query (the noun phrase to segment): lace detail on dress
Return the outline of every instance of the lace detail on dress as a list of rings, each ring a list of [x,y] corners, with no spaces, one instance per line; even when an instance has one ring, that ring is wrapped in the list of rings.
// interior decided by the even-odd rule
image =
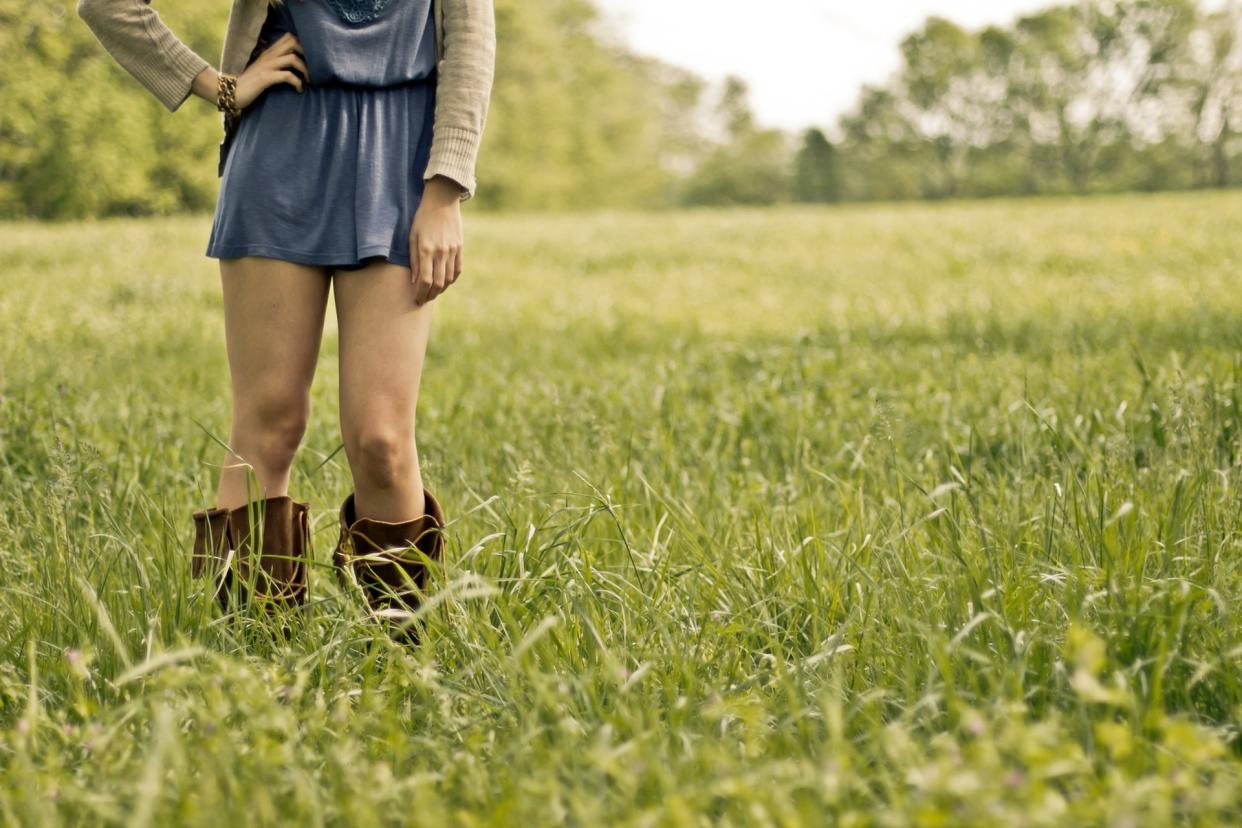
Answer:
[[[332,7],[343,21],[350,23],[358,23],[370,21],[379,17],[390,4],[392,0],[327,0],[328,4]]]

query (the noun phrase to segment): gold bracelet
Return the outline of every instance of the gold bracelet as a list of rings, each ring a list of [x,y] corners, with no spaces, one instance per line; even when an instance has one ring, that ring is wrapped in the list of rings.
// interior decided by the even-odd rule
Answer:
[[[221,72],[218,74],[217,95],[217,109],[234,118],[241,113],[236,104],[236,89],[237,77]]]

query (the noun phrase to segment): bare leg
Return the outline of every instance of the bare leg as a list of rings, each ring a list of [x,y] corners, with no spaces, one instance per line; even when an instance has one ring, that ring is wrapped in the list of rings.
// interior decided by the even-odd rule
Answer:
[[[356,516],[391,522],[402,522],[420,517],[424,511],[423,489],[415,439],[415,412],[434,302],[416,306],[410,268],[379,261],[358,271],[338,272],[333,276],[340,342],[340,403],[342,439],[354,479]]]
[[[220,260],[226,334],[233,398],[231,431],[217,496],[217,506],[236,508],[258,498],[287,495],[291,466],[309,420],[310,390],[320,346],[331,272],[322,267],[312,267],[264,257],[245,257]],[[261,491],[247,491],[247,468],[252,468]]]

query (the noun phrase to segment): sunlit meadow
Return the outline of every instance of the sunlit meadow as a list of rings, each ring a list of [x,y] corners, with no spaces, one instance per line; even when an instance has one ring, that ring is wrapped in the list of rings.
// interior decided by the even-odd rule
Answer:
[[[210,504],[230,405],[216,262],[203,258],[208,217],[0,227],[0,823],[19,825],[947,825],[1220,825],[1242,819],[1242,478],[1242,193],[962,204],[546,216],[468,215],[466,276],[438,302],[418,421],[424,476],[450,514],[448,555],[426,602],[418,649],[391,643],[331,574],[339,502],[351,487],[337,428],[336,338],[331,305],[307,435],[289,493],[313,504],[312,603],[284,642],[257,619],[223,619],[188,570],[190,511]]]

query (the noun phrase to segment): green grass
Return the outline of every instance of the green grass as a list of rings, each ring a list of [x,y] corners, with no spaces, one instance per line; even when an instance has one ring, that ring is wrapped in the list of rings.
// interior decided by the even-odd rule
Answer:
[[[285,644],[254,623],[225,624],[187,570],[191,509],[209,505],[229,406],[217,268],[203,256],[207,218],[0,227],[0,822],[16,824],[597,825],[1215,825],[1242,819],[1242,411],[1242,193],[1079,200],[588,216],[468,216],[466,277],[439,301],[418,418],[425,477],[451,516],[448,564],[436,580],[420,649],[401,649],[369,624],[356,597],[337,590],[328,560],[350,474],[337,448],[335,334],[330,312],[308,435],[290,492],[314,505],[313,606]]]

